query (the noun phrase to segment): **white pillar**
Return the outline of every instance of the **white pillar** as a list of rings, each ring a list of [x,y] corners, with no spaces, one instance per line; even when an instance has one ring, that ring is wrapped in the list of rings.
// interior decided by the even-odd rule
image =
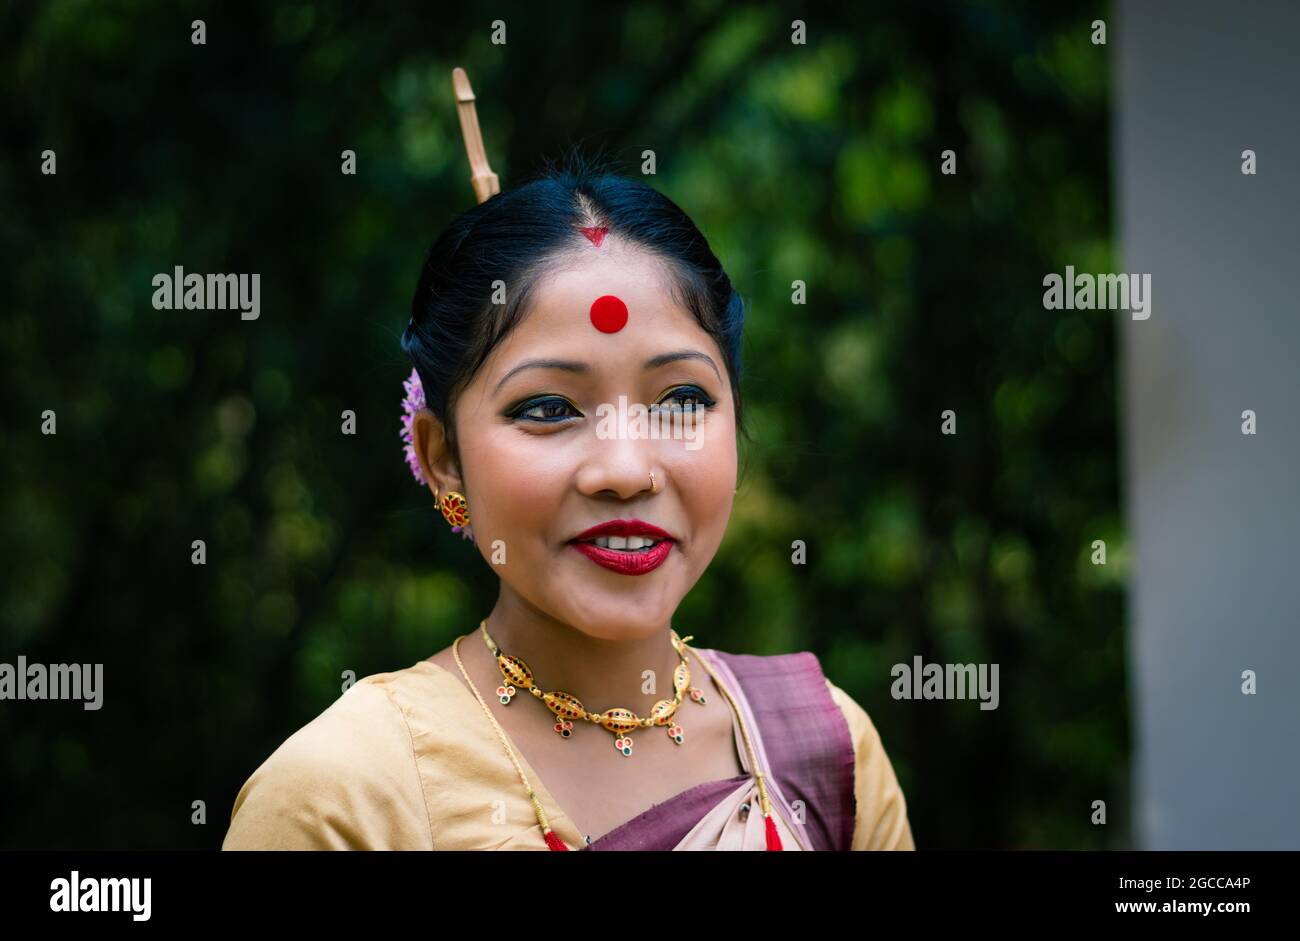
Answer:
[[[1118,270],[1152,274],[1151,316],[1143,322],[1118,313],[1124,498],[1134,549],[1129,645],[1134,728],[1134,845],[1152,849],[1300,849],[1300,3],[1235,0],[1231,3],[1141,1],[1113,7],[1107,29],[1116,68],[1114,85]],[[1256,671],[1258,694],[1242,695],[1243,670]],[[1242,411],[1257,413],[1257,435],[1242,435]],[[1256,152],[1257,174],[1242,175],[1242,150]]]

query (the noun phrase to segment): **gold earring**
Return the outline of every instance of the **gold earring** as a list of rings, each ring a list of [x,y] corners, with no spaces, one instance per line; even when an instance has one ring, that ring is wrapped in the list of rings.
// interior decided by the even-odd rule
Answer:
[[[440,509],[445,519],[452,525],[453,531],[458,531],[468,525],[469,521],[466,498],[462,493],[450,491],[442,496],[440,504]]]
[[[466,497],[461,493],[454,491],[448,491],[438,500],[438,488],[434,487],[434,494],[441,513],[447,521],[451,525],[453,532],[460,532],[464,538],[469,539],[473,538],[469,525],[469,517]]]

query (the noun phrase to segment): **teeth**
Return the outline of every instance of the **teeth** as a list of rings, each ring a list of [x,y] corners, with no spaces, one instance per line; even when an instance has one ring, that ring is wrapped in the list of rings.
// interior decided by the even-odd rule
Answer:
[[[617,550],[632,551],[649,548],[657,544],[659,540],[655,540],[648,537],[638,536],[600,536],[593,539],[594,544],[600,547]]]

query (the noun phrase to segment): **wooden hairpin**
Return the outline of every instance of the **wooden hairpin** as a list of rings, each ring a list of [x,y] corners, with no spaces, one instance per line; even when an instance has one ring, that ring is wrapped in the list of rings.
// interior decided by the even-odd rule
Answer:
[[[452,72],[453,87],[457,103],[458,113],[471,170],[471,180],[478,202],[482,203],[500,191],[499,177],[491,169],[487,159],[476,111],[475,98],[467,74],[463,68],[455,67]]]

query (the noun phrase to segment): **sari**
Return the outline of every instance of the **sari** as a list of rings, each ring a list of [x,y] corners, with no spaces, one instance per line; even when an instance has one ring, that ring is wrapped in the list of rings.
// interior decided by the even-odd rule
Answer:
[[[365,677],[284,742],[244,783],[235,800],[222,849],[470,849],[547,850],[541,828],[514,766],[478,702],[459,677],[428,660],[404,669]],[[690,646],[691,653],[706,658],[742,714],[769,796],[783,850],[914,849],[904,796],[873,724],[858,704],[823,675],[817,657],[810,652],[758,657]],[[741,739],[739,718],[732,710],[733,732],[743,771],[739,776],[698,784],[652,807],[589,842],[512,742],[513,749],[555,834],[572,850],[765,850],[766,838],[755,773]],[[726,704],[710,676],[699,683]]]

